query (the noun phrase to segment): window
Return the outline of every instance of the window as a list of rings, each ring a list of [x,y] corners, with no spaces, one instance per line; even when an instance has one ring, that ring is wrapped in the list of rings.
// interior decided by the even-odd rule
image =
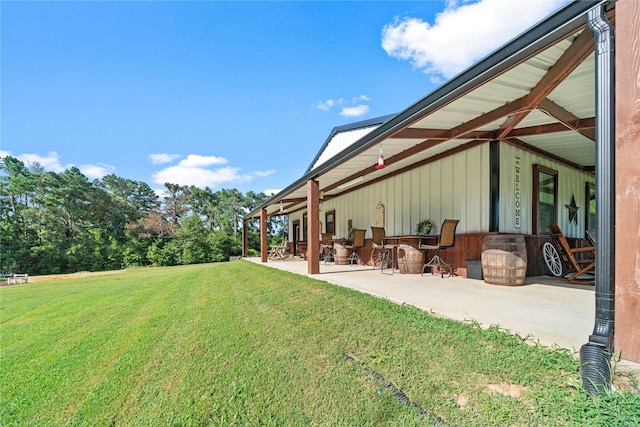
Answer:
[[[335,234],[335,210],[331,211],[328,211],[325,215],[326,233],[331,233],[332,235]]]
[[[304,212],[302,222],[303,220],[303,226],[302,239],[300,240],[305,241],[307,240],[308,232],[308,216],[306,212],[305,214]]]
[[[596,206],[595,185],[591,183],[586,184],[585,198],[586,202],[585,217],[585,231],[587,230],[596,229]]]
[[[533,165],[533,182],[534,186],[533,191],[533,210],[532,214],[533,224],[533,229],[536,234],[551,234],[550,225],[557,221],[557,171],[540,165]]]

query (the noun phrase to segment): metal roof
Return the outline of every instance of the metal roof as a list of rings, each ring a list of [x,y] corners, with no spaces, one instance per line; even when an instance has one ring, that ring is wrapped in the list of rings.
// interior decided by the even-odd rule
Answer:
[[[545,153],[578,168],[592,171],[595,164],[595,88],[594,39],[586,28],[586,12],[601,1],[576,1],[569,4],[395,116],[385,116],[385,122],[337,154],[314,167],[336,128],[325,143],[305,174],[244,218],[259,217],[261,209],[267,209],[267,215],[280,214],[280,201],[284,206],[284,214],[306,207],[306,182],[311,179],[316,180],[325,198],[329,198],[376,181],[435,158],[450,150],[462,149],[467,145],[499,139]],[[381,170],[374,169],[381,146],[387,167]],[[344,184],[356,184],[346,189]]]
[[[316,167],[323,163],[334,155],[346,149],[352,144],[394,116],[393,114],[335,127],[334,127],[308,168],[305,173],[307,173]]]

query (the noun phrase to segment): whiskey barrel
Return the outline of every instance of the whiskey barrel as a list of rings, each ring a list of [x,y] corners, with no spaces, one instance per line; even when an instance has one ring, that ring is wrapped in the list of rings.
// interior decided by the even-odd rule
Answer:
[[[424,263],[423,252],[414,246],[403,243],[398,244],[398,265],[400,273],[407,274],[421,274]]]
[[[510,286],[518,286],[523,284],[526,277],[527,263],[527,255],[525,239],[523,235],[489,235],[484,238],[482,254],[482,268],[485,283]]]
[[[349,263],[348,259],[351,253],[351,250],[345,247],[347,241],[335,241],[334,239],[333,246],[333,251],[336,265],[348,265]]]

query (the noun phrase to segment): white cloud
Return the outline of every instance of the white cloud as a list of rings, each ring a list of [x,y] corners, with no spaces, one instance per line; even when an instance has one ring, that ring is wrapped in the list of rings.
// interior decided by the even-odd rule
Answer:
[[[165,199],[164,198],[168,193],[166,188],[162,187],[163,188],[153,188],[153,190],[156,196],[161,199]]]
[[[95,165],[90,164],[82,165],[79,168],[82,173],[89,178],[95,179],[99,179],[115,171],[115,166],[99,163]]]
[[[482,0],[472,3],[465,2],[461,6],[457,0],[449,0],[444,11],[436,15],[435,22],[431,24],[418,18],[396,18],[394,22],[383,27],[382,32],[382,46],[389,56],[408,61],[416,68],[432,76],[432,81],[438,81],[440,77],[451,78],[513,38],[566,3],[568,0]]]
[[[268,169],[270,170],[262,171],[255,171],[251,173],[253,175],[259,177],[266,177],[271,175],[275,173],[277,171],[274,169]]]
[[[47,171],[52,171],[58,173],[64,172],[67,169],[73,167],[73,164],[62,165],[60,162],[60,156],[55,152],[48,152],[46,156],[35,154],[26,153],[13,156],[22,161],[27,167],[31,164],[37,163]],[[12,155],[9,151],[0,151],[0,157],[4,157],[8,155]]]
[[[239,173],[239,168],[233,167],[225,167],[212,170],[198,167],[187,167],[179,165],[168,167],[152,175],[153,182],[159,184],[170,183],[189,186],[193,185],[201,188],[208,187],[213,188],[226,183],[236,184],[246,182],[252,179],[252,175],[244,175]]]
[[[157,153],[159,154],[149,154],[148,158],[149,157],[153,165],[154,164],[163,164],[171,162],[181,157],[183,157],[179,154]]]
[[[264,190],[263,193],[268,196],[272,196],[279,193],[283,189],[266,189],[268,190]]]
[[[184,159],[179,162],[179,166],[187,168],[192,168],[205,167],[213,165],[227,164],[227,161],[225,158],[213,156],[205,156],[194,154],[190,154]]]
[[[352,97],[350,101],[343,98],[335,99],[330,99],[318,102],[315,107],[320,110],[329,111],[332,107],[337,106],[341,107],[340,115],[344,117],[357,117],[369,112],[369,106],[362,103],[364,101],[369,101],[370,99],[367,95],[363,94],[355,97]]]
[[[317,105],[316,103],[316,108],[325,111],[329,111],[336,101],[330,99],[328,100],[322,101],[318,101]]]
[[[204,156],[196,154],[190,154],[175,165],[168,166],[154,173],[151,178],[152,183],[163,185],[169,183],[187,186],[195,186],[201,188],[208,187],[213,188],[225,185],[233,186],[250,181],[257,177],[266,177],[276,172],[272,169],[247,173],[242,173],[240,168],[228,166],[222,167],[215,167],[229,163],[226,158],[211,156]],[[162,190],[155,190],[159,195]]]
[[[366,114],[369,110],[369,106],[361,104],[353,107],[344,107],[341,112],[340,115],[346,117],[357,117]]]

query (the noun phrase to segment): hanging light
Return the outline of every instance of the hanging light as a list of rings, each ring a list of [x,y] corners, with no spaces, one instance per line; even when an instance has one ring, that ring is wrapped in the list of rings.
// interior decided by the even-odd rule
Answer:
[[[281,201],[280,201],[280,206],[279,210],[281,214],[282,213],[284,212],[283,202]]]
[[[382,153],[382,147],[380,143],[380,146],[378,160],[376,167],[377,170],[383,169],[386,167],[384,161],[384,157]]]

